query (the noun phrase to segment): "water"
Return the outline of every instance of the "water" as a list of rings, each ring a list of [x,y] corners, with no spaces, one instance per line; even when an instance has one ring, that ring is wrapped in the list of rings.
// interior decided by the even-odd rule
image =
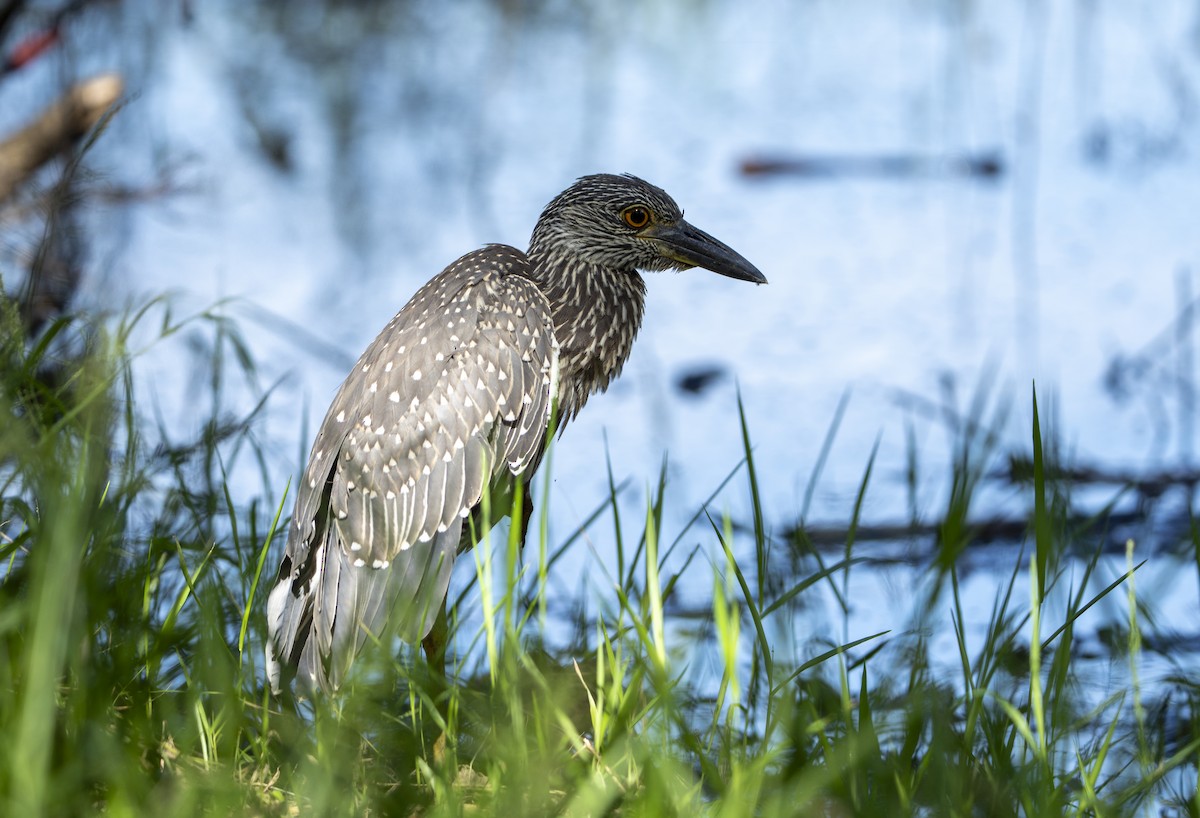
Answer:
[[[131,86],[131,101],[93,155],[100,173],[134,187],[167,180],[184,190],[98,215],[96,266],[83,297],[109,305],[170,289],[184,308],[200,309],[229,297],[260,367],[259,384],[278,382],[261,429],[280,491],[350,362],[422,282],[467,249],[495,240],[523,246],[542,205],[579,174],[631,171],[669,189],[694,223],[736,247],[769,277],[760,289],[698,271],[651,276],[645,327],[621,381],[590,404],[556,449],[550,502],[553,534],[562,537],[607,495],[606,457],[632,488],[623,495],[626,519],[638,520],[665,453],[669,453],[668,535],[673,535],[743,456],[736,401],[743,400],[770,525],[777,532],[797,523],[819,453],[844,398],[846,408],[806,521],[845,524],[876,446],[863,520],[884,523],[933,516],[944,506],[953,440],[936,405],[946,399],[964,415],[979,388],[1012,407],[1001,438],[1011,449],[1028,450],[1031,384],[1037,383],[1044,418],[1072,460],[1109,468],[1192,466],[1195,328],[1170,324],[1196,293],[1200,256],[1193,223],[1200,206],[1196,96],[1199,77],[1196,4],[1041,3],[713,2],[566,4],[513,12],[482,2],[403,10],[381,2],[325,12],[316,4],[279,13],[237,3],[196,4],[188,23],[152,4],[127,3],[123,18],[102,21],[76,57],[82,70],[117,67]],[[992,182],[950,176],[748,179],[737,171],[744,159],[770,155],[960,155],[998,150],[1007,172]],[[162,344],[138,359],[147,399],[182,428],[198,422],[197,379],[180,344]],[[563,586],[603,596],[606,580],[587,561],[612,565],[611,535],[599,527],[579,556],[559,564]],[[828,627],[849,637],[905,627],[890,605],[855,604]],[[1169,581],[1171,558],[1153,556],[1167,617],[1192,618],[1200,602],[1193,584]],[[43,67],[4,86],[12,122],[32,111],[54,79]],[[894,571],[855,571],[862,600],[921,583],[920,562]],[[1029,499],[1003,483],[986,483],[975,511],[1023,513]],[[675,388],[677,377],[706,366],[728,373],[697,396]],[[713,507],[747,520],[748,491],[739,477]],[[905,487],[910,435],[920,462],[913,495]],[[237,489],[259,491],[258,477],[249,469],[233,475]],[[712,587],[706,567],[686,594],[702,600]],[[983,571],[979,598],[990,599],[998,578]],[[1124,375],[1128,389],[1115,398],[1112,374]],[[1089,490],[1095,509],[1115,492]],[[249,391],[229,399],[245,409],[255,400]]]

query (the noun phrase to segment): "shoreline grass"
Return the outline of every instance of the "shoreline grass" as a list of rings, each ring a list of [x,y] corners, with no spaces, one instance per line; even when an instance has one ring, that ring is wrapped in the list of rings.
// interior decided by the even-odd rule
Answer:
[[[442,689],[411,648],[370,650],[338,696],[297,702],[272,698],[263,687],[264,595],[290,502],[233,496],[226,475],[244,458],[268,472],[255,430],[266,396],[242,417],[229,417],[221,397],[231,376],[254,371],[234,326],[212,313],[179,322],[160,301],[128,319],[105,322],[74,355],[54,359],[52,338],[73,328],[64,318],[41,344],[26,344],[11,310],[0,316],[0,402],[0,728],[9,739],[0,753],[0,813],[16,815],[456,815],[461,814],[704,815],[1199,815],[1200,684],[1183,663],[1174,677],[1149,679],[1143,635],[1160,626],[1153,600],[1139,596],[1137,548],[1117,577],[1104,574],[1100,548],[1081,548],[1095,532],[1073,529],[1033,401],[1028,551],[998,571],[986,627],[973,627],[959,557],[971,543],[974,490],[1000,445],[981,390],[950,463],[950,497],[938,520],[937,550],[892,629],[861,633],[852,613],[858,581],[869,570],[853,538],[874,474],[867,464],[844,546],[835,560],[769,527],[795,510],[763,508],[754,463],[754,435],[742,416],[744,460],[679,531],[666,529],[667,468],[647,490],[641,518],[622,514],[611,463],[609,496],[562,542],[550,541],[544,504],[524,546],[500,529],[475,554],[478,577],[454,601],[451,684]],[[131,333],[160,316],[159,336],[198,332],[208,337],[211,416],[192,440],[166,445],[134,398]],[[549,598],[547,578],[585,530],[609,526],[618,567],[592,608]],[[1078,636],[1114,605],[1126,614],[1109,628],[1111,654],[1096,660]],[[746,525],[716,511],[723,491],[746,491],[753,514]],[[832,600],[839,627],[809,632],[816,595]],[[685,612],[676,604],[683,585],[713,589],[706,610]],[[1126,683],[1096,690],[1095,673],[1120,666]],[[1200,579],[1200,558],[1175,557],[1183,581]],[[950,635],[956,667],[948,672],[932,643]],[[432,746],[444,730],[449,738],[441,761]],[[938,612],[948,612],[951,633],[938,632]]]

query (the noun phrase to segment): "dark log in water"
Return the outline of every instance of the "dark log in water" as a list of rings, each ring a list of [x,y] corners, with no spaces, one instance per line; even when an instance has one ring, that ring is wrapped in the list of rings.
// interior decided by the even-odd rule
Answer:
[[[1006,172],[1006,165],[1003,155],[998,151],[953,156],[939,156],[914,154],[842,155],[751,156],[742,160],[739,172],[748,177],[790,176],[821,180],[854,177],[873,177],[902,179],[955,176],[990,182],[999,180]]]

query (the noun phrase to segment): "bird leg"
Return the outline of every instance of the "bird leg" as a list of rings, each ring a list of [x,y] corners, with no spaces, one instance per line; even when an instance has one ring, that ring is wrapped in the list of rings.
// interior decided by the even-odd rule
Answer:
[[[533,513],[533,503],[530,488],[528,484],[526,484],[523,491],[522,506],[519,523],[520,529],[520,542],[523,547],[527,539],[529,526]]]
[[[449,703],[444,697],[447,690],[447,682],[445,665],[448,642],[448,622],[445,599],[428,633],[420,642],[429,667],[434,696],[439,711],[448,727]],[[516,523],[519,527],[521,545],[525,543],[533,513],[533,500],[526,484],[522,493],[522,506]],[[433,760],[436,767],[444,765],[446,754],[446,732],[442,731],[435,741],[433,748]]]
[[[448,637],[448,624],[445,599],[443,601],[429,633],[422,639],[421,644],[429,667],[434,703],[448,728],[449,702],[445,697],[447,690],[445,662]],[[446,751],[446,731],[442,730],[436,739],[433,748],[433,761],[436,768],[444,766]]]
[[[432,673],[437,677],[443,680],[445,679],[445,659],[448,637],[448,625],[445,600],[443,602],[429,632],[422,640],[421,644]]]

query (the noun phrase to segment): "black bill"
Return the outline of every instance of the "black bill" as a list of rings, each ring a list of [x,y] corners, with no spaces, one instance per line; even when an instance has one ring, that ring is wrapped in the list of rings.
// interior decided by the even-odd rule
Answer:
[[[684,220],[668,225],[657,225],[644,232],[645,237],[653,242],[662,255],[687,267],[700,267],[727,277],[759,284],[767,284],[767,279],[756,267],[727,245]]]

